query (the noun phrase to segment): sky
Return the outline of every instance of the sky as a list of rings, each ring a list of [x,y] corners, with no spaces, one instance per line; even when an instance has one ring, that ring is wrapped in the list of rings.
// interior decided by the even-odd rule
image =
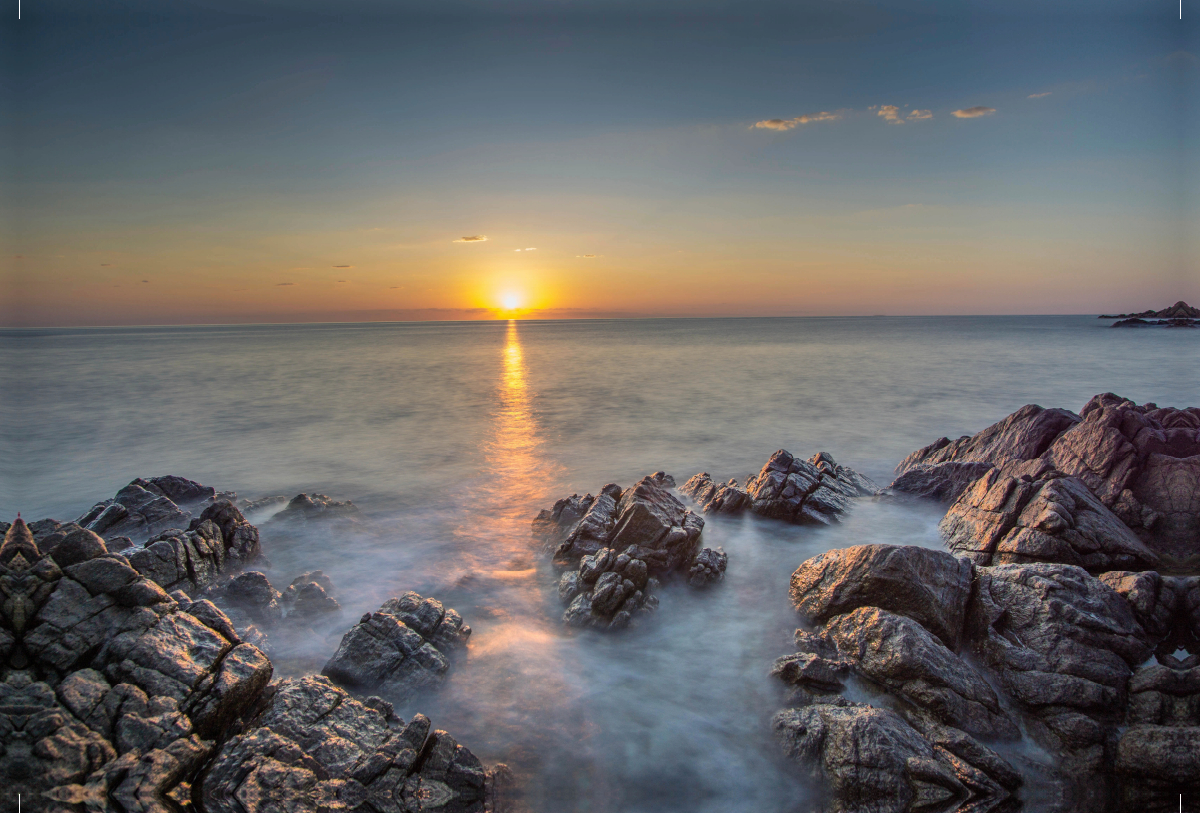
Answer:
[[[389,320],[523,317],[1093,313],[1161,308],[1183,298],[1200,305],[1200,213],[1196,191],[1200,102],[1200,3],[1146,2],[823,2],[625,0],[445,0],[437,4],[367,0],[270,2],[31,2],[0,26],[0,326],[36,326]]]

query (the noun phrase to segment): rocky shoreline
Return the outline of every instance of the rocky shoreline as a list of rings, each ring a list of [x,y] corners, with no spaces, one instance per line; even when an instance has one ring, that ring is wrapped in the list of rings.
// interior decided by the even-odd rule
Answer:
[[[1029,405],[973,436],[940,439],[904,458],[886,489],[821,452],[804,461],[781,449],[741,484],[698,473],[680,487],[664,472],[562,499],[533,519],[533,537],[556,566],[565,626],[613,631],[652,622],[662,583],[676,579],[695,589],[719,589],[731,562],[722,548],[705,547],[705,516],[752,514],[768,522],[835,525],[861,500],[940,502],[943,549],[875,544],[829,550],[802,563],[791,576],[789,597],[804,624],[770,672],[789,694],[772,725],[785,753],[822,786],[827,812],[1187,810],[1200,790],[1200,410],[1139,405],[1110,393],[1096,396],[1078,413]],[[93,811],[361,811],[513,811],[516,791],[506,766],[489,767],[420,713],[401,721],[391,705],[438,689],[473,634],[464,617],[436,599],[410,592],[392,598],[350,625],[319,675],[275,679],[271,640],[344,624],[335,584],[321,571],[306,572],[279,591],[257,567],[266,563],[260,535],[242,508],[277,528],[321,523],[331,531],[361,522],[357,506],[317,494],[244,501],[178,476],[137,479],[74,521],[0,522],[0,783],[58,813]]]
[[[1200,327],[1200,308],[1194,308],[1181,300],[1170,307],[1157,311],[1149,310],[1138,313],[1133,313],[1110,315],[1101,315],[1097,318],[1117,320],[1109,327],[1122,328],[1151,327],[1162,327],[1179,328]]]

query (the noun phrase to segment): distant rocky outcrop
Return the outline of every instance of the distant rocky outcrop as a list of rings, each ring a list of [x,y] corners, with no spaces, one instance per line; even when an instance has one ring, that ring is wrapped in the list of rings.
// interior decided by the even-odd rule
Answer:
[[[757,475],[748,478],[744,487],[733,480],[723,484],[714,482],[708,473],[700,473],[689,479],[679,490],[698,504],[704,513],[737,514],[748,510],[759,515],[795,523],[832,524],[848,511],[853,499],[875,494],[879,489],[871,480],[846,466],[838,465],[831,455],[821,452],[804,462],[783,449],[773,454]]]
[[[1148,319],[1154,318],[1161,319],[1200,319],[1200,308],[1192,307],[1182,300],[1169,307],[1158,311],[1148,310],[1138,313],[1130,313],[1111,315],[1100,315],[1099,319],[1129,319],[1133,318]]]
[[[167,529],[187,527],[192,517],[226,495],[218,495],[214,488],[177,476],[169,475],[144,479],[135,479],[122,489],[111,499],[98,503],[73,523],[105,538],[128,537],[134,542],[142,542]]]
[[[950,504],[940,530],[951,552],[876,544],[831,551],[806,562],[792,575],[791,598],[812,629],[797,631],[797,652],[779,659],[773,673],[793,687],[788,707],[776,717],[775,728],[789,754],[829,782],[833,810],[870,809],[874,811],[1009,809],[1023,781],[1041,787],[1047,810],[1166,810],[1200,789],[1200,449],[1200,409],[1158,408],[1104,393],[1091,400],[1079,414],[1030,405],[973,436],[940,440],[906,457],[885,494],[929,498]],[[999,754],[1020,729],[1054,756],[1049,767]]]
[[[302,493],[289,500],[285,507],[269,518],[268,523],[275,525],[290,524],[304,524],[313,522],[339,520],[355,520],[360,514],[359,508],[350,501],[337,501],[323,494],[308,494]],[[277,504],[280,498],[271,497],[254,502],[259,507],[267,507],[272,504]]]
[[[698,548],[704,520],[686,508],[671,492],[676,482],[668,475],[658,471],[625,490],[614,484],[605,485],[597,496],[576,494],[558,501],[551,510],[542,510],[533,522],[533,535],[541,541],[543,549],[569,568],[560,581],[559,594],[567,608],[562,619],[571,626],[620,629],[655,609],[659,601],[652,594],[660,578],[677,571],[686,572],[693,584],[705,584],[722,578],[728,560],[724,553]]]

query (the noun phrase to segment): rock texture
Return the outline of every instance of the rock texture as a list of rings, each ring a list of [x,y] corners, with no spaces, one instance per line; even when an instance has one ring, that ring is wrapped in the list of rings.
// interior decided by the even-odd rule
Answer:
[[[273,524],[304,524],[317,521],[344,520],[353,520],[360,514],[359,509],[350,501],[336,501],[326,495],[301,493],[287,502],[286,506],[271,517],[267,522]],[[255,508],[266,507],[277,502],[278,498],[270,497],[255,501]]]
[[[705,513],[737,513],[748,510],[760,515],[796,523],[830,524],[837,521],[849,508],[854,498],[874,495],[879,489],[866,477],[845,466],[840,465],[827,453],[818,453],[807,461],[799,460],[783,449],[773,454],[757,475],[749,476],[743,489],[734,479],[725,484],[715,484],[707,473],[700,473],[689,479],[680,490],[700,506]]]
[[[569,568],[560,579],[559,594],[567,608],[562,618],[569,626],[621,629],[656,609],[659,600],[652,594],[662,576],[683,571],[695,587],[722,579],[728,562],[724,552],[698,548],[704,520],[686,508],[671,492],[675,480],[659,471],[627,489],[609,483],[595,497],[574,495],[558,501],[552,510],[542,510],[533,522],[533,532],[544,548]]]
[[[773,673],[793,688],[788,707],[776,718],[776,729],[789,752],[829,781],[834,810],[1000,810],[1023,777],[1042,791],[1038,809],[1111,811],[1175,809],[1200,789],[1200,471],[1200,410],[1140,406],[1109,393],[1091,399],[1079,414],[1029,405],[974,436],[940,440],[904,459],[887,493],[913,495],[950,504],[939,528],[950,552],[866,545],[827,553],[803,563],[792,577],[792,600],[815,630],[797,632],[797,651],[778,660]],[[1040,767],[1020,759],[1008,764],[996,751],[1021,731],[1054,757],[1053,765]],[[989,781],[970,785],[963,771]]]
[[[172,528],[182,528],[187,525],[192,515],[217,499],[216,490],[179,476],[170,475],[145,479],[136,479],[123,488],[111,499],[98,503],[74,523],[107,538],[121,536],[129,537],[135,541],[143,541],[160,532]]]
[[[360,702],[320,677],[271,683],[273,666],[261,650],[240,638],[229,618],[209,600],[191,601],[183,590],[163,587],[199,581],[187,567],[229,556],[228,539],[253,539],[227,500],[210,503],[180,540],[184,548],[171,567],[140,569],[91,530],[52,522],[26,523],[18,517],[6,530],[0,549],[0,785],[7,795],[21,794],[26,809],[58,813],[158,811],[361,811],[481,811],[496,808],[506,773],[485,772],[477,759],[444,732],[430,732],[429,721],[419,716],[404,725],[378,697]],[[192,531],[215,547],[189,551]],[[244,578],[247,595],[261,597],[264,587]]]
[[[422,597],[411,591],[397,598],[389,599],[376,612],[364,614],[358,623],[345,634],[335,654],[326,664],[322,673],[337,683],[357,690],[378,691],[403,703],[417,692],[440,684],[450,665],[449,657],[465,647],[472,630],[457,612],[446,608],[436,599]]]

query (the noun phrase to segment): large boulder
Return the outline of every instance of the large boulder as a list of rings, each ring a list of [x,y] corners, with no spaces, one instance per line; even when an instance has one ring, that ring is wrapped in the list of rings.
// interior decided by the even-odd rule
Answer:
[[[979,565],[1051,562],[1077,565],[1093,572],[1148,568],[1156,565],[1158,557],[1077,478],[1051,476],[1041,479],[1014,478],[993,467],[971,485],[948,510],[939,528],[949,550],[967,557]]]
[[[435,599],[422,597],[413,591],[383,603],[378,611],[364,614],[359,622],[346,633],[333,657],[326,664],[322,673],[338,683],[357,690],[381,692],[402,702],[421,690],[440,685],[450,665],[448,656],[465,647],[471,631],[456,611],[446,608]]]
[[[195,591],[215,582],[223,572],[242,568],[261,557],[261,547],[257,528],[246,521],[239,509],[226,499],[208,505],[185,529],[169,529],[153,537],[142,547],[127,550],[129,561],[138,571],[169,591],[177,589]]]
[[[966,607],[971,591],[973,569],[970,562],[941,551],[911,546],[863,545],[828,551],[803,563],[792,575],[790,593],[793,604],[811,621],[819,623],[861,607],[878,607],[914,619],[932,632],[952,650],[957,651],[962,634]]]
[[[567,570],[559,580],[559,597],[567,607],[563,615],[563,622],[571,627],[621,630],[657,609],[658,598],[651,593],[658,587],[658,580],[650,575],[650,568],[644,560],[604,547],[594,554],[583,557],[578,568]]]
[[[689,479],[681,490],[700,506],[705,513],[737,513],[747,509],[765,517],[781,519],[795,523],[832,524],[847,512],[854,498],[876,494],[878,487],[866,477],[845,466],[838,465],[831,455],[821,452],[806,461],[798,459],[784,449],[773,454],[757,475],[750,476],[742,489],[734,479],[723,485],[715,484],[707,473],[700,473]]]
[[[840,812],[902,813],[917,809],[995,809],[1012,794],[987,771],[939,744],[934,744],[893,711],[861,704],[846,703],[841,705],[819,704],[781,710],[772,721],[776,734],[788,755],[827,782],[833,798],[829,810]]]
[[[826,630],[842,657],[851,663],[855,671],[900,698],[930,713],[935,719],[974,735],[992,738],[1015,738],[1019,732],[1014,720],[1002,709],[997,695],[978,671],[955,654],[916,621],[872,607],[861,607],[855,611],[835,617],[828,623]]]

